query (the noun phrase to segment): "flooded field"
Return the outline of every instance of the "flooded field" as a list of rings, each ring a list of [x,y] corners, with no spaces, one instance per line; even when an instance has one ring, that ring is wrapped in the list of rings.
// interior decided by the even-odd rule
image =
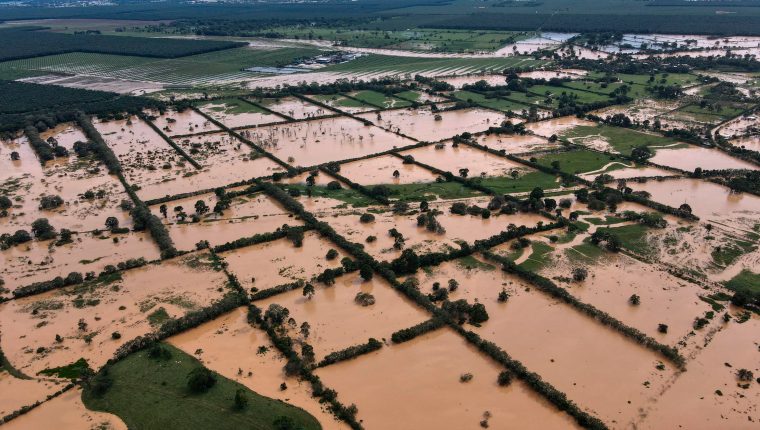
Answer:
[[[169,233],[178,249],[185,250],[194,250],[198,242],[206,239],[213,247],[239,238],[272,232],[286,224],[291,225],[301,225],[300,221],[296,220],[281,206],[266,195],[260,194],[238,197],[232,200],[228,209],[223,210],[221,214],[210,212],[201,215],[198,222],[190,222],[193,214],[197,214],[196,203],[202,200],[207,208],[215,208],[219,199],[212,193],[202,195],[174,201],[167,204],[167,216],[163,217],[160,205],[151,207],[154,214],[166,222]]]
[[[553,143],[542,137],[531,135],[506,135],[493,134],[489,135],[483,135],[476,138],[477,143],[492,149],[503,150],[510,154],[514,154],[555,149],[561,147],[561,143],[555,142]]]
[[[245,308],[238,308],[230,313],[210,322],[169,339],[169,343],[196,357],[208,367],[226,377],[244,385],[263,396],[277,399],[302,408],[316,417],[325,430],[334,430],[349,429],[347,425],[337,420],[312,396],[310,383],[285,375],[283,368],[287,361],[280,356],[264,331],[250,326],[247,321],[247,312]],[[287,383],[287,391],[279,388],[281,383]],[[267,349],[264,354],[257,352],[262,347]]]
[[[432,145],[403,152],[402,155],[411,155],[415,160],[432,166],[444,171],[459,174],[462,168],[468,170],[466,176],[474,177],[497,176],[507,176],[513,171],[520,171],[531,170],[523,165],[475,148],[465,145],[458,145],[454,147],[450,141],[439,145]]]
[[[721,151],[715,149],[695,147],[691,146],[686,148],[668,149],[658,149],[655,156],[650,159],[653,163],[672,167],[691,172],[698,167],[704,170],[739,169],[757,169],[756,165],[731,156]]]
[[[726,218],[743,215],[750,215],[760,212],[760,197],[747,194],[733,194],[730,189],[714,183],[692,179],[680,179],[659,181],[651,180],[644,183],[628,183],[635,191],[645,191],[651,194],[651,199],[676,207],[685,203],[691,206],[693,213],[705,219]]]
[[[578,126],[590,126],[595,125],[595,123],[587,120],[579,119],[573,116],[568,116],[559,118],[540,121],[526,124],[526,129],[540,136],[547,137],[554,135],[559,135],[563,132]]]
[[[256,102],[269,109],[293,119],[299,119],[315,118],[333,113],[317,105],[309,103],[294,97],[288,97],[276,100],[268,99],[256,100]]]
[[[404,164],[402,159],[391,155],[384,156],[348,163],[341,165],[340,174],[354,182],[364,185],[391,184],[405,184],[427,182],[434,182],[437,176],[432,172],[419,166],[412,164]]]
[[[239,99],[222,99],[204,103],[198,106],[199,109],[213,118],[230,128],[259,125],[270,123],[283,121],[284,119],[263,109]]]
[[[351,118],[341,117],[279,125],[243,130],[240,134],[281,158],[296,166],[311,166],[328,162],[354,158],[414,144],[413,141],[370,125],[365,125]]]
[[[507,119],[503,114],[481,109],[466,109],[434,113],[425,107],[414,110],[403,109],[376,113],[366,113],[359,116],[373,122],[379,126],[392,131],[401,133],[419,140],[433,142],[448,139],[458,134],[465,132],[471,133],[484,131],[493,126],[499,126],[501,122]]]
[[[151,332],[156,325],[171,317],[176,317],[222,296],[226,281],[224,275],[211,269],[207,254],[193,254],[170,261],[100,278],[86,283],[4,303],[0,307],[0,327],[14,334],[4,335],[0,342],[3,352],[11,363],[22,372],[33,374],[46,369],[68,365],[84,357],[92,367],[102,366],[124,341]],[[116,339],[111,333],[120,333]]]
[[[357,359],[320,369],[316,372],[328,384],[356,401],[360,417],[368,428],[476,428],[488,410],[488,424],[495,428],[575,428],[575,423],[567,416],[558,412],[517,380],[508,387],[501,387],[495,382],[501,368],[481,355],[459,337],[446,328],[403,344],[390,346]],[[470,373],[474,377],[468,383],[460,382],[460,375]],[[442,413],[420,415],[419,411],[434,409]],[[399,389],[408,394],[398,396]],[[541,417],[540,423],[535,420],[536,415]]]
[[[300,289],[288,292],[256,302],[256,306],[265,309],[271,304],[276,303],[288,309],[299,327],[304,322],[308,322],[310,327],[309,342],[313,347],[318,361],[330,353],[365,342],[371,337],[381,341],[388,340],[393,332],[420,323],[429,318],[427,314],[397,292],[385,281],[375,276],[371,281],[364,281],[357,272],[340,276],[333,285],[315,285],[316,291],[312,298],[304,297]],[[356,304],[355,299],[359,292],[371,294],[375,299],[375,303],[368,306]]]
[[[156,117],[152,121],[169,136],[194,134],[204,132],[217,130],[219,128],[198,113],[191,109],[187,109],[181,112],[175,111],[168,111],[162,114],[158,112],[148,112],[151,115]]]
[[[493,341],[528,368],[542,375],[543,379],[564,392],[571,398],[611,425],[625,427],[638,416],[639,408],[649,403],[674,373],[670,366],[661,371],[655,369],[660,357],[603,325],[525,284],[517,278],[506,274],[494,266],[464,262],[465,266],[475,266],[470,270],[464,270],[455,263],[445,263],[420,277],[420,290],[429,291],[433,281],[445,285],[448,279],[456,279],[461,286],[453,295],[476,300],[485,305],[490,317],[481,327],[473,329],[487,339]],[[508,292],[509,298],[506,303],[498,303],[497,298],[502,288]],[[611,377],[617,382],[613,386],[607,384]]]

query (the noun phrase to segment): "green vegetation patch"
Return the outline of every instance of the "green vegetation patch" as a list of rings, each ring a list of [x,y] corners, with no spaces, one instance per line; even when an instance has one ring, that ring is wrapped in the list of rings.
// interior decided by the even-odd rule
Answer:
[[[500,194],[522,193],[532,191],[535,187],[539,187],[545,190],[559,188],[560,185],[554,175],[539,171],[532,171],[528,173],[522,174],[515,179],[510,176],[475,178],[474,181]]]
[[[757,300],[760,296],[760,274],[745,269],[726,283],[726,287],[736,292],[741,292],[753,297]]]
[[[322,429],[317,420],[305,411],[280,401],[261,396],[242,385],[211,372],[216,381],[206,392],[197,393],[190,390],[188,386],[189,374],[195,370],[204,367],[195,358],[168,344],[161,344],[171,357],[152,358],[149,351],[141,351],[133,354],[109,367],[107,375],[111,383],[100,396],[93,389],[86,389],[81,397],[88,409],[111,413],[120,417],[129,428],[142,429],[186,430],[191,429],[294,429],[313,430]],[[239,391],[248,404],[241,408],[236,406],[235,397]],[[289,422],[291,426],[275,425],[275,421],[281,423]]]
[[[75,362],[65,366],[53,368],[45,369],[39,372],[38,375],[42,375],[55,377],[69,379],[78,379],[89,370],[89,366],[87,362],[84,358],[81,358]]]
[[[542,156],[537,161],[541,164],[551,168],[553,162],[559,162],[559,169],[564,172],[573,174],[577,174],[599,170],[611,163],[618,162],[608,167],[605,171],[610,171],[625,168],[625,166],[617,163],[626,163],[613,155],[607,155],[584,149],[565,152],[553,153]]]
[[[481,94],[468,91],[457,91],[452,93],[452,96],[460,100],[477,104],[484,107],[505,112],[512,112],[519,113],[530,108],[530,106],[512,101],[495,97],[491,98]]]
[[[740,257],[745,254],[755,251],[757,247],[754,243],[741,240],[734,240],[729,243],[714,248],[711,254],[714,263],[719,266],[726,267],[732,264]]]
[[[567,130],[561,135],[569,140],[582,144],[582,139],[591,137],[600,138],[609,143],[614,149],[622,154],[629,155],[634,147],[647,146],[654,151],[656,147],[674,145],[679,142],[674,139],[658,135],[639,132],[631,129],[602,125],[596,126],[578,126]],[[673,148],[682,146],[670,146]],[[686,147],[686,144],[680,144]]]
[[[649,228],[640,224],[633,224],[624,226],[609,228],[609,231],[620,239],[622,247],[636,253],[644,255],[651,253],[652,249],[647,242],[647,233]]]
[[[461,269],[471,270],[475,270],[492,271],[496,269],[496,266],[482,261],[470,255],[470,256],[459,258],[456,262],[457,266]]]
[[[579,263],[590,264],[596,263],[600,258],[604,256],[606,251],[600,247],[587,242],[575,246],[567,249],[565,251],[566,256],[572,261]]]
[[[259,107],[236,98],[225,98],[223,99],[211,101],[199,104],[198,107],[214,112],[221,112],[232,115],[250,113],[269,114],[269,112]]]
[[[550,262],[550,255],[554,248],[544,242],[534,241],[532,244],[532,254],[523,262],[519,266],[526,270],[534,272],[540,271],[542,269]]]
[[[378,92],[370,90],[364,90],[349,95],[353,98],[367,104],[381,108],[389,108],[408,107],[412,105],[409,101],[390,96],[387,96]]]
[[[472,197],[482,195],[482,193],[467,187],[461,183],[452,181],[453,182],[436,182],[424,183],[402,184],[393,184],[385,185],[390,191],[390,198],[402,201],[420,201],[424,200],[429,201],[437,198],[444,199],[456,199]]]

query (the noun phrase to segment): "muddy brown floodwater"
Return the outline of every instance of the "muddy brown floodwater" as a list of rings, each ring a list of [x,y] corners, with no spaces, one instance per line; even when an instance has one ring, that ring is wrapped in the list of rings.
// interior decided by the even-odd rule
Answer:
[[[561,413],[517,379],[509,387],[500,387],[495,380],[502,368],[482,355],[459,336],[445,328],[399,345],[387,346],[376,352],[320,369],[315,371],[326,384],[334,388],[358,407],[358,417],[367,428],[390,429],[407,429],[424,428],[457,429],[477,428],[487,411],[490,416],[488,422],[491,428],[504,429],[510,428],[531,429],[576,428],[575,424],[569,416]],[[473,377],[468,383],[460,382],[460,376],[470,372]]]
[[[671,149],[663,148],[657,149],[655,155],[650,159],[653,163],[673,167],[690,172],[699,167],[705,170],[740,169],[748,169],[757,170],[757,165],[731,156],[717,149],[703,148],[690,146],[686,148],[677,148]]]
[[[487,176],[507,176],[514,170],[520,171],[533,170],[523,165],[488,152],[465,145],[453,146],[452,142],[448,141],[443,143],[413,149],[400,154],[405,155],[410,155],[417,161],[430,165],[446,172],[452,172],[455,176],[459,174],[460,169],[469,169],[468,177]]]
[[[341,165],[340,174],[354,182],[364,185],[393,184],[404,184],[430,182],[435,181],[437,175],[430,171],[414,164],[404,164],[400,158],[390,155],[386,155],[369,159],[348,163]],[[394,171],[400,172],[398,178],[394,177]]]

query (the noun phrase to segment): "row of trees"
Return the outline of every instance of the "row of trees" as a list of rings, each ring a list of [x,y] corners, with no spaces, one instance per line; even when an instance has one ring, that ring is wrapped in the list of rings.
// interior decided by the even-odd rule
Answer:
[[[373,352],[382,348],[383,343],[373,338],[370,338],[367,343],[352,346],[342,350],[333,352],[328,354],[318,363],[316,367],[323,367],[343,361],[349,360],[368,353]]]

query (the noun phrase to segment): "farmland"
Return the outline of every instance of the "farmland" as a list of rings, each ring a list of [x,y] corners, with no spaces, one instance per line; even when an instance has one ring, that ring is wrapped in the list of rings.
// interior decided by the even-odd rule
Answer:
[[[749,4],[741,17],[708,13],[719,6],[615,0],[611,4],[632,14],[598,13],[599,1],[585,0],[553,10],[559,2],[326,1],[317,3],[68,5],[56,8],[0,5],[0,17],[58,19],[0,23],[0,34],[41,35],[39,47],[26,41],[4,48],[9,56],[0,66],[0,173],[0,425],[16,428],[187,430],[241,428],[269,430],[456,429],[498,428],[589,429],[752,428],[760,401],[757,334],[760,327],[760,154],[757,150],[760,63],[755,57],[711,52],[755,49],[760,39],[754,35],[639,34],[610,31],[555,33],[535,25],[539,17],[547,28],[647,27],[630,16],[655,16],[646,26],[674,28],[732,22],[741,34],[757,11]],[[508,26],[508,15],[526,18]]]

